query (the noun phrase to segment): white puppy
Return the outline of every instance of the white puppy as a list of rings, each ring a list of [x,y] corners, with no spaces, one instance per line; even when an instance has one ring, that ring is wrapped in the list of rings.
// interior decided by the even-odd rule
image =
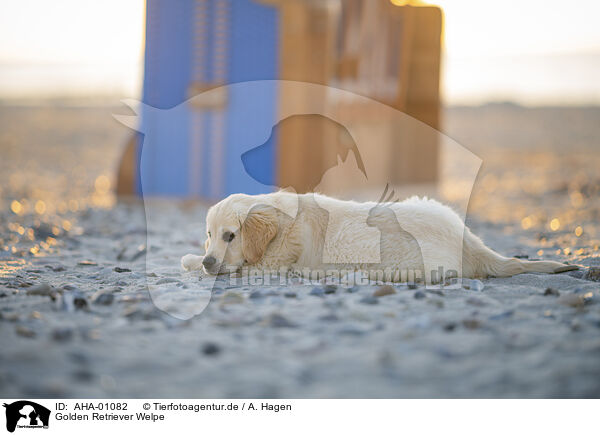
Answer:
[[[428,283],[435,283],[451,277],[504,277],[526,272],[556,273],[578,268],[552,261],[526,261],[514,258],[507,258],[493,251],[468,229],[452,209],[434,200],[414,197],[399,203],[361,203],[340,200],[316,194],[298,194],[281,191],[272,194],[258,195],[233,194],[209,209],[206,225],[207,235],[205,256],[187,255],[182,258],[182,267],[187,270],[203,269],[209,274],[233,272],[247,266],[265,270],[284,270],[304,273],[308,270],[363,270],[379,278],[380,271],[392,271],[391,278],[386,274],[386,280],[403,281],[414,276]],[[328,223],[336,221],[335,231],[327,231]],[[293,218],[281,210],[298,210]],[[360,261],[360,257],[379,261]],[[323,262],[325,251],[327,262]]]

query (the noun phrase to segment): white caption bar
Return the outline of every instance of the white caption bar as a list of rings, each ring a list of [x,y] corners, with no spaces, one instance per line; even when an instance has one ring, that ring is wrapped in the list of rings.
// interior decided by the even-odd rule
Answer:
[[[299,433],[305,434],[320,433],[366,434],[377,433],[403,433],[470,434],[543,433],[547,434],[588,433],[593,424],[591,419],[598,409],[599,400],[349,400],[288,400],[282,399],[212,400],[164,399],[129,400],[96,400],[6,399],[2,422],[8,431],[17,434],[38,433],[49,434],[105,434],[115,430],[121,433],[165,434],[165,430],[171,433],[257,433],[264,434]],[[46,429],[41,432],[36,432],[32,429]]]

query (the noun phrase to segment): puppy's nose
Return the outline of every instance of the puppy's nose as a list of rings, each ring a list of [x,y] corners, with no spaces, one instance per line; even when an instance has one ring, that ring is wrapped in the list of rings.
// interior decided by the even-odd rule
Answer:
[[[216,261],[215,257],[211,256],[205,256],[202,262],[203,266],[206,268],[210,268],[215,265]]]

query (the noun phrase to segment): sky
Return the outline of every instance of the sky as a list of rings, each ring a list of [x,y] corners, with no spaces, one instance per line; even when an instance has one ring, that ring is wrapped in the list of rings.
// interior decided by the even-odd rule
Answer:
[[[600,12],[600,0],[578,0],[571,2],[559,0],[439,0],[430,2],[442,6],[445,16],[445,53],[443,65],[442,93],[449,104],[467,104],[503,100],[532,105],[543,104],[600,104],[600,27],[596,22]],[[138,98],[142,79],[144,7],[144,0],[0,0],[0,98],[97,95],[112,95],[124,98]]]

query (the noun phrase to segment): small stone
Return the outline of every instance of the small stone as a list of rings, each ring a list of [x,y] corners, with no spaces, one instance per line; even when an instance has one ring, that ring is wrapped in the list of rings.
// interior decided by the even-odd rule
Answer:
[[[418,288],[418,284],[413,282],[409,282],[407,283],[408,289],[409,289],[413,290]]]
[[[427,303],[441,309],[442,308],[445,306],[443,301],[437,298],[435,299],[427,299]]]
[[[54,298],[56,295],[56,291],[49,284],[45,283],[41,283],[30,288],[25,292],[29,295],[48,296]]]
[[[81,266],[97,266],[97,263],[93,261],[89,260],[81,260],[83,261],[79,261],[77,264]]]
[[[265,297],[264,293],[260,290],[255,290],[251,292],[249,296],[249,299],[260,299]]]
[[[481,323],[479,320],[475,319],[464,319],[462,323],[464,327],[471,330],[480,328],[481,324]]]
[[[480,280],[474,279],[466,279],[468,280],[463,280],[463,286],[465,289],[469,289],[475,291],[481,291],[484,289],[484,285]]]
[[[570,326],[571,330],[575,332],[575,331],[579,331],[581,328],[581,324],[578,319],[573,319]]]
[[[240,293],[235,291],[229,290],[227,290],[223,295],[221,299],[221,305],[225,305],[240,304],[244,303],[245,300],[243,295]]]
[[[331,285],[325,285],[323,289],[325,294],[331,294],[336,293],[337,289],[337,286],[335,285],[329,284]]]
[[[361,289],[357,286],[352,286],[354,287],[350,287],[346,289],[346,292],[351,293],[355,293],[359,291]]]
[[[287,298],[295,298],[297,297],[297,293],[292,291],[288,291],[284,293],[284,296]]]
[[[87,309],[88,307],[87,301],[84,295],[77,291],[72,291],[68,292],[64,292],[61,297],[57,302],[59,308],[63,310],[68,312],[72,312],[78,309]]]
[[[68,328],[57,328],[52,331],[52,339],[58,342],[65,342],[71,340],[73,336],[73,332],[72,329]]]
[[[92,298],[91,300],[93,304],[99,305],[103,305],[107,306],[112,304],[114,300],[114,296],[112,292],[106,291],[100,291],[96,293],[95,293]]]
[[[83,368],[75,370],[72,374],[73,378],[78,381],[81,382],[89,382],[93,380],[95,376],[90,370]]]
[[[157,285],[170,283],[179,282],[177,279],[168,277],[167,277],[159,279],[156,283]]]
[[[10,322],[15,322],[21,319],[19,313],[13,312],[12,312],[10,313],[3,314],[3,319]]]
[[[450,332],[454,331],[456,328],[457,324],[452,322],[448,323],[446,323],[443,327],[444,330]]]
[[[315,296],[321,297],[325,294],[325,290],[323,288],[319,287],[314,287],[310,292],[309,294]]]
[[[337,332],[342,335],[357,336],[364,335],[366,331],[355,326],[345,326],[338,330]]]
[[[19,325],[17,325],[15,330],[17,334],[23,337],[29,338],[33,338],[36,334],[35,331],[25,326]]]
[[[510,318],[514,315],[514,311],[513,310],[509,310],[496,315],[494,315],[489,317],[489,320],[496,321],[500,320],[504,320]]]
[[[374,297],[381,297],[389,295],[396,294],[397,293],[394,287],[393,287],[389,285],[384,285],[375,290],[373,294]]]
[[[414,293],[414,298],[417,299],[422,299],[426,298],[426,294],[422,291],[419,290]]]
[[[290,321],[285,317],[280,314],[275,313],[270,315],[266,320],[265,318],[265,324],[272,327],[279,328],[294,328],[298,326]]]
[[[65,284],[61,287],[63,290],[74,291],[72,290],[77,290],[79,289],[75,286],[70,284]]]
[[[319,316],[319,320],[326,322],[334,322],[339,321],[339,317],[336,315],[332,313],[324,315],[320,317]]]
[[[360,299],[360,303],[366,304],[369,305],[374,305],[379,303],[379,299],[373,296],[367,296]]]
[[[567,294],[559,297],[558,302],[564,305],[569,306],[575,308],[581,308],[586,304],[585,300],[584,295],[571,294]]]
[[[470,305],[478,307],[482,307],[487,305],[488,304],[481,299],[482,298],[476,297],[470,297],[466,299],[466,303]]]
[[[113,270],[118,273],[132,272],[131,271],[131,269],[126,268],[122,268],[117,266],[116,268],[115,266]]]
[[[600,267],[591,267],[583,274],[583,279],[598,282],[600,281]]]
[[[218,355],[221,351],[221,347],[217,344],[216,343],[208,342],[209,343],[205,343],[202,347],[201,350],[204,355],[210,356],[214,356]]]
[[[560,294],[559,290],[552,288],[548,287],[544,292],[544,296],[556,296],[556,297],[560,296]]]

